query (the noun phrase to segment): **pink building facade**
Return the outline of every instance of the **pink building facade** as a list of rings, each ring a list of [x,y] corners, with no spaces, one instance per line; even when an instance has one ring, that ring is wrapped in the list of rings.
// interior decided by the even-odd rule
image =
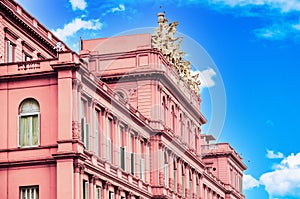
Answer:
[[[243,172],[246,168],[241,158],[228,143],[208,144],[209,136],[201,133],[201,127],[207,121],[200,111],[199,81],[190,75],[189,63],[182,60],[179,50],[174,41],[177,23],[166,24],[166,20],[163,14],[159,14],[158,27],[153,34],[145,34],[86,40],[82,40],[80,54],[73,52],[18,4],[12,0],[2,0],[0,4],[0,98],[1,124],[0,159],[0,198],[43,199],[57,198],[72,199],[112,199],[165,198],[216,199],[243,199],[242,182]],[[172,30],[166,36],[163,32],[166,28]],[[169,37],[167,41],[160,39],[165,36]]]

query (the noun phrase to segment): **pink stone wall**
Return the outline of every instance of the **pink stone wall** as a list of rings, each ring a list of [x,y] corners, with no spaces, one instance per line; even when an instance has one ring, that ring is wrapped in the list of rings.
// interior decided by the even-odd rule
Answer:
[[[8,170],[0,170],[0,180],[2,183],[0,195],[0,198],[20,198],[19,187],[22,186],[32,186],[39,185],[39,198],[47,199],[51,199],[56,198],[56,167],[53,165],[44,165],[42,166],[35,166],[33,167],[27,166],[12,168]]]

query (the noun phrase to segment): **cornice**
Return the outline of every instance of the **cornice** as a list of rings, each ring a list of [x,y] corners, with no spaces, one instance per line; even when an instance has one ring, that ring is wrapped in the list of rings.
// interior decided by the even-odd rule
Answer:
[[[134,80],[136,81],[141,80],[157,80],[157,81],[161,80],[165,86],[171,93],[175,93],[175,97],[177,94],[177,98],[180,99],[181,105],[187,107],[186,110],[191,110],[195,118],[200,119],[201,124],[205,124],[207,121],[206,119],[197,108],[197,107],[193,106],[191,103],[178,87],[178,85],[175,85],[173,81],[169,78],[163,70],[156,70],[149,68],[142,71],[137,71],[129,73],[115,73],[112,75],[107,75],[99,77],[101,80],[109,84],[110,83],[115,83],[120,81],[121,80],[122,82],[126,82]]]
[[[15,161],[3,162],[0,163],[0,168],[10,168],[15,167],[32,166],[37,166],[53,164],[53,165],[57,162],[52,158],[40,158],[38,159],[29,159],[25,160]]]
[[[7,20],[22,33],[22,34],[27,35],[32,38],[32,40],[36,41],[36,44],[40,46],[44,49],[50,54],[54,57],[56,57],[57,53],[55,49],[54,48],[54,44],[51,44],[51,43],[47,37],[47,39],[41,36],[42,34],[35,30],[30,26],[33,26],[28,24],[22,19],[22,16],[17,16],[14,12],[9,6],[9,2],[4,1],[0,1],[0,14]]]
[[[248,169],[247,168],[247,167],[242,161],[242,160],[237,158],[233,153],[234,152],[228,151],[223,151],[225,152],[220,152],[208,153],[202,154],[202,158],[210,158],[223,157],[227,157],[227,158],[229,157],[238,165],[244,170]]]

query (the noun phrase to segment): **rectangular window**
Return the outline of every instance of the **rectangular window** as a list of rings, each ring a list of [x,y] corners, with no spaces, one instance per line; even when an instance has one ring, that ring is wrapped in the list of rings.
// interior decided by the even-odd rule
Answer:
[[[120,147],[120,151],[121,161],[121,167],[125,172],[125,166],[126,168],[125,164],[126,166],[126,160],[125,162],[126,158],[126,151],[125,147]]]
[[[119,139],[120,147],[120,164],[121,168],[125,171],[126,167],[125,169],[126,165],[126,153],[125,138],[124,128],[122,127],[120,127]]]
[[[20,187],[20,199],[39,199],[39,187],[37,186],[31,186],[27,187]]]
[[[237,186],[237,175],[238,174],[234,173],[234,187],[236,190]]]
[[[21,114],[19,117],[19,133],[20,131],[19,138],[19,145],[20,147],[33,146],[38,146],[39,144],[39,136],[40,122],[39,124],[40,119],[40,115],[39,113],[33,114],[35,113],[30,113],[28,114]]]
[[[144,158],[141,158],[140,161],[140,175],[142,176],[140,176],[143,181],[145,180],[145,176],[144,172],[145,168],[145,162]]]
[[[110,191],[109,192],[109,199],[114,199],[114,192]]]
[[[87,150],[88,148],[89,150],[89,124],[87,122],[87,102],[83,100],[81,100],[81,133],[82,141],[84,144]]]
[[[131,149],[130,160],[130,170],[132,175],[134,175],[134,170],[135,166],[134,163],[135,165],[134,153],[135,149],[134,146],[135,138],[134,140],[134,135],[131,135],[130,142]]]
[[[99,116],[100,114],[98,110],[95,110],[94,115],[95,113],[94,118],[94,134],[95,132],[94,138],[95,136],[94,140],[95,138],[94,143],[94,151],[97,156],[99,156]]]
[[[165,163],[164,166],[164,173],[165,183],[165,187],[167,187],[168,189],[169,185],[169,178],[168,167],[168,163]]]
[[[9,40],[6,42],[7,46],[7,51],[6,55],[8,56],[6,56],[7,62],[13,62],[14,60],[14,44],[10,41]]]
[[[185,186],[184,179],[184,175],[182,175],[182,196],[185,197]]]
[[[239,176],[239,192],[242,193],[243,193],[243,181],[241,176]]]
[[[174,189],[173,190],[174,192],[177,192],[177,170],[175,169],[173,170],[173,177],[174,177]],[[175,167],[174,167],[175,168]]]
[[[30,54],[24,53],[24,61],[31,61],[32,60],[32,56],[28,55]]]
[[[88,181],[85,181],[84,179],[83,184],[83,199],[88,199],[89,197],[89,185]]]
[[[108,120],[107,127],[107,148],[108,146],[107,150],[107,154],[108,158],[107,156],[109,162],[112,163],[113,153],[112,153],[113,151],[112,146],[113,148],[111,139],[112,135],[112,119],[109,118]]]
[[[102,197],[101,191],[101,187],[100,186],[96,186],[96,198],[94,199],[101,199]]]

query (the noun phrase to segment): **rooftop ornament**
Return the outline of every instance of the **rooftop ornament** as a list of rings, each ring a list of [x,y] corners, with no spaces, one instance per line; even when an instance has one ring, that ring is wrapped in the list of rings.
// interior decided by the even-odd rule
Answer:
[[[192,75],[191,72],[191,66],[189,61],[185,61],[183,57],[186,52],[180,51],[180,46],[182,42],[183,38],[181,37],[175,37],[176,31],[176,27],[179,23],[176,21],[168,24],[168,21],[164,13],[158,13],[158,26],[152,35],[152,47],[160,50],[167,60],[173,64],[181,78],[188,83],[189,87],[198,95],[199,95],[200,88],[199,87],[201,83],[198,79],[199,73]]]
[[[62,42],[57,42],[55,47],[54,48],[57,52],[61,52],[65,50],[63,45]]]

